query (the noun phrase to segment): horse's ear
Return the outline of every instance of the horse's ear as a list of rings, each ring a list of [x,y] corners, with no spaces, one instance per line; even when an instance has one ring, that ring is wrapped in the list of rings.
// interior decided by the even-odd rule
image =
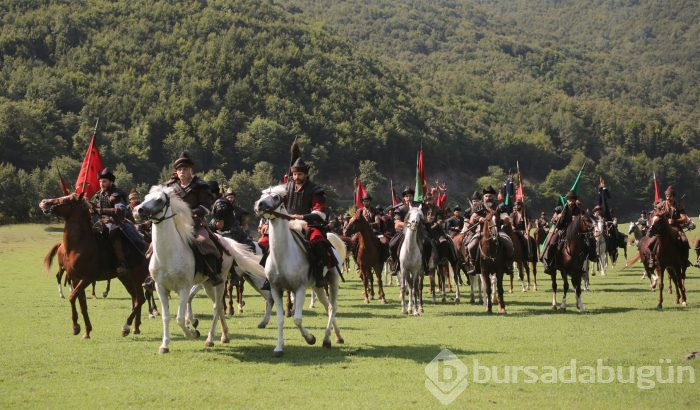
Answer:
[[[420,204],[418,207],[418,209],[422,211],[422,205],[424,204]]]

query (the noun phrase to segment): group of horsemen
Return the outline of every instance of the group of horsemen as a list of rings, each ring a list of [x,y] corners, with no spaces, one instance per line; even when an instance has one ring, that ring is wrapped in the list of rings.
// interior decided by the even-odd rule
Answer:
[[[193,173],[194,163],[187,153],[183,152],[173,163],[174,173],[164,185],[172,188],[174,193],[187,204],[192,211],[195,239],[193,248],[198,272],[205,274],[213,284],[221,283],[221,255],[225,251],[214,232],[249,245],[253,251],[255,246],[248,232],[248,212],[235,204],[235,192],[230,188],[220,195],[218,184],[205,182]],[[421,204],[427,241],[423,244],[426,255],[436,251],[436,245],[462,234],[462,241],[458,246],[466,249],[475,271],[478,272],[478,244],[481,233],[478,227],[493,214],[500,244],[505,251],[507,273],[512,274],[514,247],[518,246],[528,261],[536,251],[529,241],[530,226],[521,201],[515,201],[511,212],[497,200],[497,191],[489,186],[481,192],[475,191],[467,209],[468,217],[462,216],[460,207],[455,206],[449,218],[445,210],[435,204],[431,193],[425,195]],[[290,168],[291,177],[286,186],[285,207],[291,218],[305,221],[311,266],[310,273],[318,284],[324,284],[323,268],[332,269],[338,265],[325,234],[329,230],[337,230],[339,234],[347,220],[331,218],[323,188],[308,179],[309,166],[299,157]],[[133,211],[139,202],[138,194],[133,190],[128,196],[116,186],[114,174],[107,167],[98,174],[100,189],[93,199],[95,214],[100,217],[101,230],[111,243],[117,263],[117,274],[122,275],[130,269],[124,246],[132,245],[141,255],[148,257],[147,243],[150,239],[150,220],[135,224]],[[404,238],[403,227],[411,206],[416,206],[413,188],[405,187],[402,192],[402,202],[396,206],[383,209],[372,206],[372,196],[363,197],[362,213],[375,233],[389,239],[393,276],[400,270],[398,255]],[[575,191],[568,191],[565,205],[556,207],[551,221],[547,221],[543,211],[535,224],[546,229],[553,225],[554,231],[549,235],[542,254],[546,274],[554,274],[558,250],[561,250],[565,230],[576,216],[586,214]],[[682,229],[694,227],[686,212],[676,201],[674,188],[670,185],[665,192],[665,199],[655,204],[656,215],[665,218],[677,234],[677,244],[684,255],[688,255],[689,243]],[[265,253],[269,247],[266,224],[263,219],[258,230],[261,236],[257,243]],[[595,242],[587,241],[588,258],[595,261]],[[648,226],[649,220],[643,211],[638,223],[643,230]],[[593,209],[593,219],[604,220],[599,205]],[[513,237],[506,234],[502,229],[505,223],[512,225]],[[153,285],[150,279],[144,285]],[[453,244],[450,249],[457,255]]]

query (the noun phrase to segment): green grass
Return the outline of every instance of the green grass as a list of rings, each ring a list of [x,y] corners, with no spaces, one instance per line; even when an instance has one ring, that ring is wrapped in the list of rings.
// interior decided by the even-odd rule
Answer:
[[[606,277],[592,277],[592,291],[583,295],[588,313],[580,315],[572,305],[566,314],[550,311],[551,289],[547,275],[540,275],[540,291],[506,295],[508,315],[487,317],[480,305],[426,305],[423,317],[403,317],[399,312],[397,287],[387,287],[388,305],[363,305],[357,276],[351,273],[341,288],[338,319],[346,344],[323,350],[320,345],[324,323],[321,307],[305,311],[304,322],[319,339],[317,346],[307,346],[289,318],[285,324],[285,356],[279,360],[270,357],[277,338],[274,321],[264,330],[256,329],[263,310],[262,299],[246,288],[247,311],[230,319],[231,344],[205,349],[201,340],[185,340],[174,324],[170,355],[158,355],[162,329],[161,321],[144,319],[141,335],[120,337],[120,328],[129,311],[126,291],[116,282],[108,299],[88,300],[94,330],[90,341],[72,335],[68,301],[58,298],[53,275],[43,271],[41,263],[50,245],[60,240],[59,226],[20,225],[0,227],[0,308],[2,312],[2,347],[0,358],[0,408],[136,407],[219,408],[306,408],[311,407],[372,408],[443,407],[424,386],[426,364],[444,348],[449,348],[470,367],[474,358],[485,366],[566,366],[575,358],[579,366],[594,365],[599,358],[607,365],[637,366],[658,365],[660,359],[671,359],[672,365],[691,365],[700,380],[700,359],[688,362],[680,358],[689,351],[700,351],[700,282],[697,268],[690,268],[687,281],[689,308],[679,308],[667,294],[664,312],[656,312],[656,293],[649,292],[648,283],[640,280],[641,265],[622,270],[619,265]],[[451,407],[499,408],[503,407],[644,408],[667,406],[700,407],[700,389],[694,384],[658,384],[651,390],[641,390],[632,384],[522,384],[471,383]],[[203,296],[194,302],[205,330],[210,322],[210,303]],[[106,284],[98,283],[98,294]]]

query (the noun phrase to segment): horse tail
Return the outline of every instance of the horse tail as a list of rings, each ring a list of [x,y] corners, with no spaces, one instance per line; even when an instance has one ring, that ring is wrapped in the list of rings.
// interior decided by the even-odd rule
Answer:
[[[219,236],[218,237],[225,249],[233,256],[235,261],[242,271],[246,272],[252,275],[258,276],[262,278],[266,278],[264,268],[260,264],[261,255],[257,255],[249,250],[248,245],[240,243],[230,238]]]
[[[329,241],[336,250],[338,251],[340,259],[339,263],[340,262],[345,260],[347,251],[345,244],[339,236],[332,232],[329,232],[326,236]]]
[[[47,254],[44,259],[44,268],[48,273],[50,269],[52,264],[53,259],[57,253],[59,248],[61,245],[61,243],[56,243],[50,250]]]

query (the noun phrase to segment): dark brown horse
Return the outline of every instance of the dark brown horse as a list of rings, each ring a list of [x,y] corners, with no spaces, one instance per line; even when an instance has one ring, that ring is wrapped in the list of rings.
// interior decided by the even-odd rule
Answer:
[[[578,215],[573,217],[571,222],[564,233],[564,244],[556,254],[555,266],[561,273],[561,277],[564,284],[564,294],[561,306],[561,310],[566,311],[566,298],[569,287],[569,277],[571,280],[571,284],[574,286],[579,312],[583,313],[585,310],[581,297],[581,284],[584,271],[584,265],[587,259],[589,251],[589,247],[588,242],[593,234],[593,224],[589,217],[585,215]],[[557,291],[556,272],[551,275],[552,281],[553,296],[552,305],[553,309],[557,311],[557,302],[556,295]],[[557,246],[557,244],[553,244],[549,246]]]
[[[530,283],[530,271],[528,263],[528,244],[523,242],[513,229],[510,219],[509,217],[503,225],[502,230],[504,232],[509,236],[513,244],[514,251],[513,260],[518,270],[519,278],[521,280],[522,290],[524,293],[529,289]],[[510,288],[509,293],[512,293],[513,285],[513,276],[510,276]],[[525,275],[527,275],[527,286],[525,282]]]
[[[682,302],[683,308],[687,306],[685,286],[686,263],[688,259],[688,254],[687,250],[684,251],[678,237],[679,233],[677,228],[670,226],[663,213],[655,213],[650,223],[649,232],[649,236],[656,236],[656,243],[652,251],[655,256],[657,276],[659,281],[658,287],[659,293],[657,309],[663,310],[663,294],[664,280],[663,276],[665,271],[669,272],[672,284],[676,289],[676,304]]]
[[[93,282],[117,277],[116,272],[117,263],[110,242],[92,230],[90,215],[90,204],[82,195],[72,194],[59,198],[42,200],[39,205],[44,213],[51,213],[65,220],[63,239],[66,256],[64,263],[67,276],[74,286],[69,298],[72,311],[73,335],[81,333],[75,302],[78,298],[85,325],[84,339],[89,338],[92,327],[89,317],[84,289]],[[133,322],[135,335],[140,333],[141,315],[141,307],[145,300],[141,285],[148,274],[148,267],[144,255],[135,255],[136,252],[127,252],[127,260],[133,268],[123,275],[118,277],[131,296],[132,300],[131,311],[122,330],[122,336],[130,334],[130,328]]]
[[[494,291],[493,286],[496,286],[499,308],[499,313],[507,314],[503,294],[503,277],[507,270],[507,260],[505,251],[499,239],[499,234],[496,223],[496,217],[495,213],[491,212],[486,217],[482,223],[481,236],[479,240],[479,253],[481,274],[481,278],[484,288],[486,309],[488,314],[492,314],[492,307],[493,301],[492,294]]]
[[[358,232],[357,260],[357,264],[360,276],[363,282],[364,290],[364,303],[370,303],[370,290],[373,271],[376,276],[378,287],[380,303],[385,304],[386,302],[382,281],[382,274],[384,263],[388,258],[389,254],[389,247],[387,243],[383,243],[374,234],[368,222],[363,215],[362,209],[358,209],[345,227],[343,235],[348,237]]]

